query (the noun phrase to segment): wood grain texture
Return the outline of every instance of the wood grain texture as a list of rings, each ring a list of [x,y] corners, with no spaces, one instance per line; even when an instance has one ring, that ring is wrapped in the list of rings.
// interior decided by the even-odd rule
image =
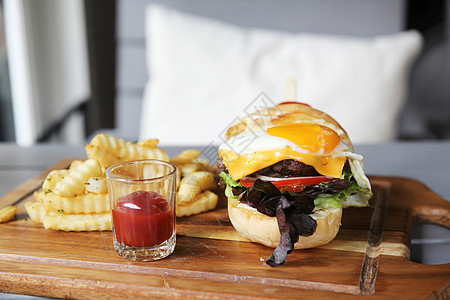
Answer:
[[[153,262],[128,262],[118,257],[113,249],[111,232],[67,232],[47,230],[27,218],[22,204],[31,198],[30,191],[39,187],[48,170],[0,198],[0,207],[13,203],[18,204],[19,212],[17,221],[0,224],[0,291],[44,296],[88,299],[95,297],[100,299],[137,297],[237,299],[252,298],[278,298],[295,299],[306,297],[339,298],[364,298],[360,284],[364,258],[368,255],[367,251],[373,212],[376,206],[360,209],[352,208],[344,210],[341,230],[334,241],[319,248],[294,251],[283,266],[272,268],[264,263],[274,249],[248,242],[235,233],[228,219],[223,198],[216,210],[204,214],[177,219],[177,245],[173,254],[165,259]],[[370,299],[398,298],[403,299],[442,299],[449,294],[450,265],[421,265],[408,260],[411,235],[411,225],[413,221],[433,221],[445,226],[448,222],[450,204],[416,181],[402,178],[371,177],[375,193],[374,200],[381,196],[380,189],[387,184],[391,186],[382,243],[372,245],[378,248],[368,256],[377,260],[372,279],[374,289]],[[61,168],[67,166],[70,160],[64,160],[48,169]]]

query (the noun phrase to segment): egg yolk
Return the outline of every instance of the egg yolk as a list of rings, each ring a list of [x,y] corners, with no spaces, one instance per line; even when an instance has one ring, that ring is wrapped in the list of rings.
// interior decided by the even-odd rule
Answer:
[[[315,153],[323,150],[323,154],[331,153],[337,146],[340,142],[340,137],[335,131],[325,126],[313,124],[299,123],[295,123],[293,124],[288,124],[271,127],[266,130],[268,134],[288,140],[294,143],[299,147],[308,151],[311,153]]]

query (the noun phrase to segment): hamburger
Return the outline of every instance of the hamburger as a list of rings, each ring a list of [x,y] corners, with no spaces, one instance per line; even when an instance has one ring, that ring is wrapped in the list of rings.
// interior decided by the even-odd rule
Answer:
[[[320,246],[332,241],[339,231],[343,208],[350,206],[365,207],[372,195],[370,183],[363,170],[362,156],[355,153],[350,139],[340,124],[329,115],[306,104],[294,102],[285,102],[272,107],[259,110],[241,119],[228,128],[225,134],[226,142],[219,147],[217,165],[220,170],[220,185],[224,188],[228,203],[228,210],[230,221],[238,233],[252,241],[275,249],[266,262],[269,266],[277,266],[284,263],[289,253],[296,249],[302,249]]]

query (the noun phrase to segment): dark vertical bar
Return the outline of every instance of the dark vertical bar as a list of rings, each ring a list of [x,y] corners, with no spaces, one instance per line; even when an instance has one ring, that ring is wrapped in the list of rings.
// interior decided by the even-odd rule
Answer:
[[[415,0],[406,0],[406,16],[405,29],[415,29],[421,33],[424,41],[422,53],[416,65],[418,69],[412,72],[416,79],[415,85],[411,86],[411,96],[409,101],[415,101],[414,105],[419,112],[430,134],[427,138],[450,139],[450,100],[450,69],[450,56],[445,53],[450,53],[449,31],[449,10],[450,0],[435,0],[431,1]],[[439,64],[434,60],[440,59]],[[432,90],[438,88],[439,92]]]
[[[14,141],[15,139],[13,112],[11,95],[10,88],[9,68],[7,59],[6,50],[5,29],[4,18],[3,3],[4,2],[0,1],[0,141]]]
[[[86,136],[101,128],[114,128],[115,124],[115,106],[116,58],[116,1],[110,0],[84,0],[85,7],[89,61],[91,88],[92,98],[87,102],[86,115]]]
[[[372,216],[368,237],[359,284],[361,294],[366,295],[372,295],[375,291],[375,284],[378,270],[379,258],[386,219],[388,205],[390,194],[391,184],[388,182],[377,187],[374,210]]]
[[[436,0],[432,1],[414,0],[408,0],[406,8],[406,20],[405,29],[415,29],[423,32],[428,29],[432,27],[440,24],[444,20],[446,12],[446,1],[448,5],[448,0]]]
[[[447,43],[446,44],[446,53],[450,53],[450,0],[447,0],[445,4],[446,4],[446,15],[445,19],[446,25],[446,35],[445,33]],[[446,90],[446,94],[450,99],[450,55],[448,55],[446,59],[447,59],[446,70],[446,83],[447,81]],[[450,101],[447,101],[447,107],[448,115],[450,115]]]

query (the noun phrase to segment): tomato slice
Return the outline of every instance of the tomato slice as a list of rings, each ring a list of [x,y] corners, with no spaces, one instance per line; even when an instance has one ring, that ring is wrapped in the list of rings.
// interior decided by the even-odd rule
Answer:
[[[306,186],[319,184],[319,183],[333,180],[334,178],[326,176],[308,176],[306,177],[279,178],[275,180],[268,180],[271,182],[280,190],[283,192],[299,192],[303,190]],[[253,183],[257,178],[249,177],[245,177],[240,179],[240,183],[244,186],[251,187]]]
[[[277,105],[292,104],[300,104],[308,106],[310,106],[309,104],[301,102],[293,101],[285,101],[280,103]]]
[[[251,187],[253,183],[256,179],[257,178],[244,177],[239,180],[240,184],[241,184],[246,187]]]

